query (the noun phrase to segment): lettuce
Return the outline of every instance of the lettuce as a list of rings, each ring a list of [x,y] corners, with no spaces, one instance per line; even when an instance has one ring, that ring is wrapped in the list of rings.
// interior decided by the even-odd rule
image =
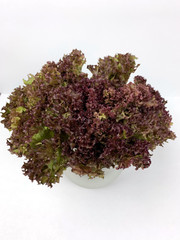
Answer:
[[[23,173],[28,176],[30,180],[52,187],[54,183],[58,182],[63,175],[63,171],[68,167],[71,167],[72,171],[80,175],[87,174],[89,178],[98,177],[104,177],[103,168],[108,168],[113,167],[117,169],[124,169],[134,165],[136,170],[140,168],[144,169],[149,167],[151,163],[151,153],[157,146],[161,146],[169,139],[175,139],[175,133],[170,129],[172,124],[172,118],[165,106],[167,101],[161,97],[160,93],[148,84],[146,79],[141,76],[135,76],[134,81],[128,82],[130,75],[135,72],[139,64],[136,64],[136,57],[130,53],[122,54],[118,54],[99,59],[97,65],[87,65],[93,76],[89,78],[87,74],[82,72],[82,68],[86,61],[83,53],[75,48],[70,54],[66,55],[56,63],[48,61],[36,75],[28,74],[28,80],[24,80],[24,85],[14,89],[9,98],[9,102],[2,109],[2,122],[6,128],[13,131],[7,142],[10,152],[20,157],[24,155],[25,161],[22,167]]]

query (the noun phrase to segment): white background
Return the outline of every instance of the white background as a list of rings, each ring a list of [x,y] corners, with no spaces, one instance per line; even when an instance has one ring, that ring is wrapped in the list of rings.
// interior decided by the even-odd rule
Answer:
[[[161,92],[162,96],[168,100],[168,108],[173,116],[173,129],[179,137],[180,132],[179,125],[180,112],[179,108],[180,98],[179,92],[180,88],[179,80],[180,72],[180,1],[148,1],[144,0],[124,1],[113,0],[109,1],[96,0],[86,1],[63,0],[59,1],[36,0],[26,1],[0,0],[0,91],[4,94],[10,93],[14,88],[21,84],[23,79],[30,73],[35,74],[47,60],[56,61],[75,48],[82,50],[85,54],[88,64],[96,64],[99,57],[129,52],[137,56],[140,64],[136,74],[146,77],[149,83]],[[98,240],[120,239],[125,240],[180,240],[180,166],[179,155],[180,143],[178,138],[165,144],[163,148],[157,148],[152,158],[152,164],[149,169],[136,171],[132,168],[125,170],[114,183],[102,189],[86,189],[76,186],[64,177],[60,184],[56,184],[52,189],[32,183],[21,172],[21,167],[23,163],[23,159],[18,158],[7,151],[6,140],[10,133],[0,124],[0,240],[40,240],[87,240],[91,239]],[[6,94],[0,97],[0,107],[4,106],[6,99]]]

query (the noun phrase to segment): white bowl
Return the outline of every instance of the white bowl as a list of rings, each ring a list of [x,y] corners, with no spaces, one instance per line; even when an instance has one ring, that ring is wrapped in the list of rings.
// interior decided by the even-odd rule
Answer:
[[[67,168],[66,171],[64,171],[65,176],[69,178],[72,182],[82,187],[87,188],[98,188],[103,187],[111,183],[119,176],[122,171],[123,170],[116,170],[115,168],[111,168],[107,169],[107,168],[102,169],[104,172],[104,178],[96,177],[92,179],[88,179],[90,178],[86,175],[80,176],[77,174],[71,171],[71,168]]]

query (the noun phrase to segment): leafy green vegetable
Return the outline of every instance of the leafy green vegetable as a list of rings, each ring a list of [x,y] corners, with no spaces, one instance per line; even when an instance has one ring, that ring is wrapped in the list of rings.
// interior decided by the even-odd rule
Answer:
[[[140,76],[135,76],[134,81],[128,83],[130,75],[135,72],[139,64],[136,64],[136,57],[130,53],[122,54],[100,58],[97,65],[87,65],[93,76],[88,79],[88,75],[82,71],[83,64],[86,62],[85,56],[81,51],[74,49],[70,54],[66,55],[56,63],[53,60],[46,63],[39,72],[34,75],[29,74],[27,80],[24,80],[24,86],[15,88],[9,97],[9,101],[2,109],[2,122],[7,129],[12,130],[11,135],[7,142],[10,152],[17,155],[18,157],[25,156],[25,161],[22,167],[23,173],[32,181],[36,180],[40,184],[45,184],[50,187],[55,183],[59,182],[64,170],[69,166],[75,174],[83,175],[87,175],[91,178],[98,177],[104,178],[103,168],[108,168],[112,167],[124,169],[133,166],[137,169],[143,169],[149,167],[151,163],[151,151],[160,146],[169,139],[175,139],[175,133],[170,130],[172,123],[172,118],[166,108],[167,101],[161,97],[160,93],[150,86],[144,78]]]

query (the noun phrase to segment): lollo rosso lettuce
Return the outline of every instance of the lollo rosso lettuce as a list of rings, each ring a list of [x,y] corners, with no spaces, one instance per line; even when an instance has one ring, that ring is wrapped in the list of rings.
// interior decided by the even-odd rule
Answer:
[[[172,118],[165,106],[167,101],[161,97],[160,93],[150,86],[142,76],[136,76],[133,82],[127,82],[131,74],[140,66],[135,63],[136,57],[130,54],[117,54],[113,57],[109,56],[99,60],[97,65],[87,65],[93,76],[89,79],[87,74],[82,72],[82,67],[86,60],[83,53],[75,49],[69,55],[65,55],[59,62],[48,62],[42,67],[41,71],[34,75],[29,74],[27,80],[24,80],[24,86],[15,88],[9,97],[9,101],[2,109],[2,124],[13,133],[7,141],[10,152],[20,157],[25,156],[25,161],[22,167],[23,173],[29,177],[32,181],[36,180],[40,184],[45,184],[51,187],[55,183],[59,181],[67,167],[70,167],[74,173],[81,175],[87,175],[91,178],[98,177],[104,177],[103,168],[109,168],[124,169],[134,165],[136,170],[140,168],[143,169],[149,167],[151,163],[151,153],[158,145],[162,146],[168,139],[175,139],[175,135],[170,129],[172,122]]]

